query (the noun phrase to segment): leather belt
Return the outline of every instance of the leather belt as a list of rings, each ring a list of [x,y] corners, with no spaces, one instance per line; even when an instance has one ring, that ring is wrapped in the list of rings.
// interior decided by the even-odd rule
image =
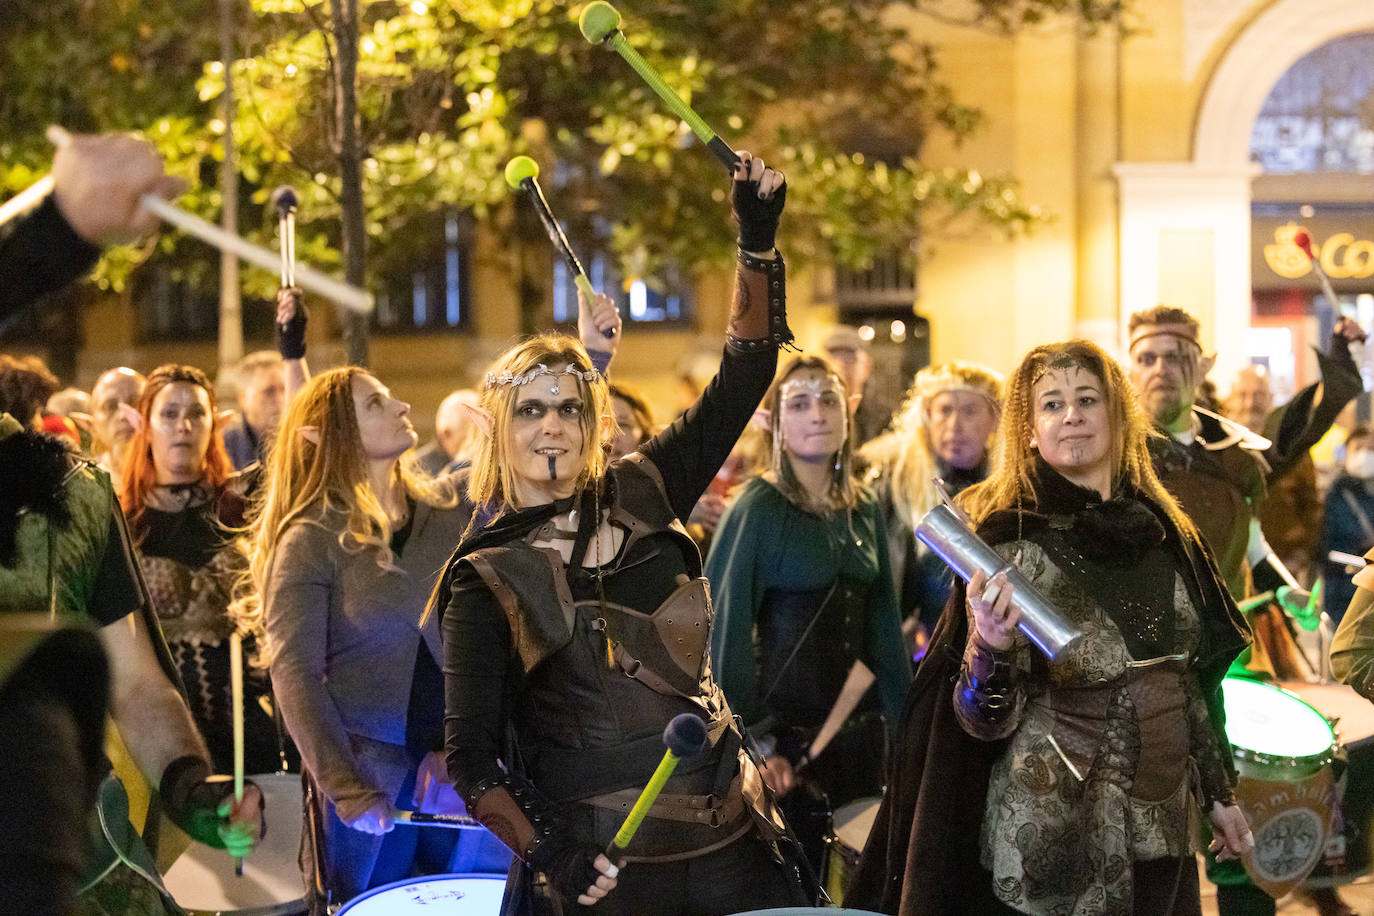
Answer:
[[[747,810],[741,787],[740,777],[736,777],[730,784],[724,797],[713,794],[703,795],[660,794],[647,813],[648,817],[687,823],[700,824],[714,828],[731,825],[746,815]],[[628,813],[638,799],[640,789],[625,789],[583,799],[581,802],[595,807]]]

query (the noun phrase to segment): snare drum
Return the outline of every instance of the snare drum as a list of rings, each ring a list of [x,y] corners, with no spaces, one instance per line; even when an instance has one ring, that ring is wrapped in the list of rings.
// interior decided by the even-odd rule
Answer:
[[[227,852],[196,843],[178,858],[163,876],[164,884],[177,903],[192,914],[236,914],[240,916],[295,916],[306,912],[303,883],[298,861],[302,818],[302,786],[300,774],[268,774],[249,777],[262,791],[265,803],[264,816],[269,824],[266,835],[250,856],[243,859],[243,876],[235,876],[235,860]]]
[[[434,914],[455,914],[459,916],[496,916],[500,913],[505,884],[504,876],[476,874],[454,874],[404,880],[377,887],[355,898],[341,908],[335,916],[391,916],[415,912],[425,909]]]
[[[1299,886],[1321,859],[1331,828],[1336,799],[1331,764],[1335,751],[1335,735],[1328,720],[1316,709],[1287,690],[1243,678],[1226,678],[1222,685],[1227,720],[1226,728],[1240,776],[1236,788],[1237,798],[1255,836],[1255,850],[1243,859],[1251,881],[1277,899]]]
[[[826,862],[825,888],[828,894],[835,903],[840,904],[852,880],[853,873],[874,823],[882,799],[876,798],[862,798],[836,809],[833,819],[832,833],[827,839],[828,848]]]

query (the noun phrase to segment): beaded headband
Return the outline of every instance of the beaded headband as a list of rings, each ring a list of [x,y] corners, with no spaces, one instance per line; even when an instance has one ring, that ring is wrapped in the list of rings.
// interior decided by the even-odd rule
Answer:
[[[541,376],[563,376],[570,375],[584,382],[592,382],[598,375],[596,369],[580,370],[570,365],[560,371],[556,371],[541,363],[534,368],[520,375],[516,375],[508,371],[500,373],[486,373],[484,389],[508,386],[520,387]],[[550,393],[557,396],[560,392],[560,380],[556,378]]]

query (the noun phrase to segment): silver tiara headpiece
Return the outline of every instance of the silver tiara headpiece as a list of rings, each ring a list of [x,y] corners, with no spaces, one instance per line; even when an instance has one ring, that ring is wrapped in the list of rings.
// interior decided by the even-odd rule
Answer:
[[[561,370],[556,371],[541,363],[534,368],[522,374],[516,375],[508,371],[500,373],[487,373],[485,377],[485,389],[508,386],[520,387],[541,376],[555,376],[555,381],[550,393],[557,396],[560,392],[561,376],[570,375],[584,382],[592,382],[598,375],[596,369],[580,370],[570,365]]]
[[[829,374],[823,378],[791,379],[782,385],[779,391],[780,400],[787,400],[798,394],[809,394],[817,398],[823,393],[830,391],[842,391],[842,383],[834,374]]]

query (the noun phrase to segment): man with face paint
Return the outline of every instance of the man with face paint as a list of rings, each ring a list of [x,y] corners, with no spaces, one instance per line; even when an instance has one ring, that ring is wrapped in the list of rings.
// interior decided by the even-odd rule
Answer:
[[[1160,479],[1200,528],[1234,597],[1245,595],[1246,569],[1265,561],[1267,550],[1255,521],[1268,483],[1290,469],[1328,430],[1343,406],[1361,390],[1363,384],[1349,351],[1350,342],[1364,338],[1355,322],[1342,319],[1333,332],[1329,355],[1317,352],[1322,379],[1299,392],[1281,411],[1272,441],[1263,439],[1239,425],[1195,406],[1197,386],[1215,359],[1203,355],[1196,320],[1183,309],[1161,306],[1130,316],[1128,376],[1140,400],[1164,436],[1151,441],[1151,450]]]
[[[1245,596],[1251,572],[1258,590],[1291,583],[1291,577],[1264,540],[1258,518],[1268,484],[1293,467],[1327,431],[1344,405],[1361,390],[1362,382],[1348,345],[1365,337],[1354,322],[1344,318],[1333,331],[1329,355],[1317,353],[1322,380],[1300,391],[1271,423],[1275,433],[1272,442],[1196,405],[1197,387],[1215,358],[1203,356],[1197,320],[1180,308],[1161,306],[1131,315],[1129,357],[1126,366],[1130,382],[1161,435],[1150,440],[1151,457],[1162,485],[1177,499],[1211,549],[1228,590],[1238,599]],[[1218,906],[1223,916],[1275,913],[1275,901],[1251,883],[1237,863],[1208,861],[1208,876],[1218,887]],[[1250,664],[1276,665],[1292,676],[1293,641],[1281,620],[1266,620],[1256,628],[1256,647],[1240,656],[1233,667],[1239,670]]]

